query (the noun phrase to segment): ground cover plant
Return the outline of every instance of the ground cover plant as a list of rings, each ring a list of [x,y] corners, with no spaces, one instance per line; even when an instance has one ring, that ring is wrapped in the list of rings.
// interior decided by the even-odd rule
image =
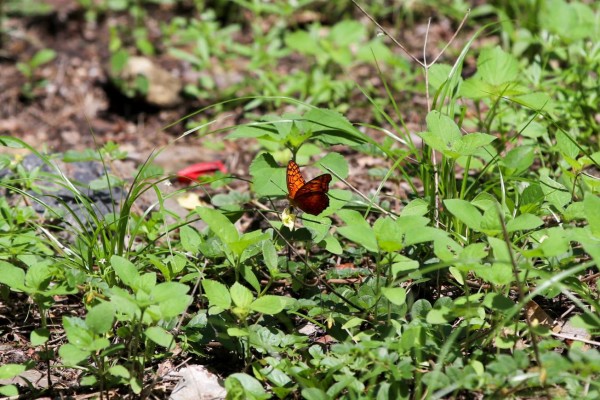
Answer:
[[[599,132],[600,10],[594,2],[504,2],[468,8],[458,1],[434,8],[427,1],[410,6],[345,2],[263,2],[73,1],[66,11],[50,1],[40,8],[31,0],[19,7],[12,1],[0,12],[2,43],[15,39],[18,22],[47,18],[73,22],[87,36],[104,39],[104,88],[121,105],[121,118],[140,119],[147,114],[171,136],[124,174],[128,136],[96,131],[98,114],[83,124],[96,146],[53,152],[19,134],[10,114],[31,106],[54,108],[53,93],[61,93],[45,68],[66,62],[59,47],[32,50],[18,59],[7,45],[6,68],[14,73],[14,101],[2,115],[0,198],[0,394],[27,397],[167,398],[174,386],[170,373],[187,364],[202,364],[222,377],[227,398],[239,399],[592,398],[600,397],[598,262],[600,258],[600,169]],[[141,57],[185,64],[187,79],[164,122],[158,110],[168,105],[149,99],[162,73],[124,73]],[[178,147],[205,147],[225,155],[226,164],[203,164],[191,181],[168,166],[178,158],[172,149]],[[399,31],[412,28],[424,34],[400,36]]]

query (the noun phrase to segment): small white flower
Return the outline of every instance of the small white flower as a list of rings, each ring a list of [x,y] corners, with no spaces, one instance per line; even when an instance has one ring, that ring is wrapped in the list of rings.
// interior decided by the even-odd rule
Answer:
[[[282,213],[281,218],[283,225],[287,227],[291,230],[294,228],[295,224],[296,216],[293,212],[293,210],[291,207],[287,207]]]
[[[100,258],[102,259],[98,260],[98,263],[104,265],[106,263],[106,259],[104,258]]]

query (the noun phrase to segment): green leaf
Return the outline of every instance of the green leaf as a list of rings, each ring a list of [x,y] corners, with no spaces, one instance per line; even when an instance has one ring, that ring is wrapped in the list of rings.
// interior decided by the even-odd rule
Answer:
[[[390,288],[382,287],[381,289],[383,296],[387,298],[391,303],[399,306],[406,303],[406,291],[403,287]]]
[[[6,385],[0,386],[0,395],[6,396],[7,398],[10,397],[16,397],[20,394],[19,393],[17,386],[10,384],[11,385]]]
[[[50,49],[42,49],[37,52],[28,63],[33,69],[37,69],[38,67],[51,61],[55,58],[57,54],[54,50]]]
[[[425,199],[418,198],[411,201],[403,208],[401,212],[401,216],[424,216],[428,213],[429,209],[429,204]]]
[[[545,196],[545,200],[557,208],[557,209],[562,210],[571,200],[571,195],[569,191],[565,187],[565,186],[557,182],[552,179],[546,174],[541,174],[539,180],[541,189]]]
[[[241,399],[248,399],[265,400],[272,397],[267,393],[260,382],[255,378],[247,374],[243,373],[234,373],[229,376],[225,381],[225,386],[229,395],[231,387],[235,385],[232,381],[235,381],[243,387],[244,395],[236,398]]]
[[[350,240],[362,246],[372,252],[378,252],[376,237],[372,229],[361,214],[353,210],[341,210],[338,215],[347,225],[339,228],[338,229],[338,233]]]
[[[474,268],[474,273],[482,279],[487,282],[496,285],[506,285],[512,282],[514,277],[511,265],[507,263],[501,262],[497,262],[490,265],[482,266],[478,266]]]
[[[25,285],[25,272],[23,269],[16,267],[9,263],[5,261],[0,260],[0,283],[7,285],[11,290],[15,290],[27,292],[28,291]]]
[[[81,349],[69,343],[61,346],[59,350],[59,355],[65,365],[70,366],[75,366],[80,363],[86,360],[90,356],[90,352]]]
[[[254,298],[252,292],[244,286],[236,282],[230,289],[231,298],[236,306],[243,308],[248,308],[252,302]]]
[[[455,142],[459,141],[462,136],[460,130],[454,121],[449,117],[436,110],[432,110],[426,117],[428,132],[418,133],[429,146],[437,150],[442,151],[451,149]]]
[[[330,400],[331,398],[326,392],[319,388],[313,387],[308,388],[302,389],[301,393],[302,397],[303,398],[307,400]]]
[[[460,199],[448,199],[444,200],[444,204],[448,211],[454,215],[460,221],[467,226],[472,229],[476,231],[480,231],[481,227],[482,220],[482,216],[477,209],[477,208],[467,201]]]
[[[397,222],[388,217],[384,218],[380,218],[375,221],[373,228],[379,249],[385,252],[393,252],[401,250],[403,246],[402,238],[403,239],[402,231]]]
[[[135,265],[128,260],[120,256],[114,255],[111,258],[110,262],[117,275],[123,283],[131,288],[136,288],[136,284],[140,277],[140,275]]]
[[[541,243],[539,247],[543,252],[546,257],[557,257],[562,256],[570,250],[569,241],[566,233],[562,227],[553,227],[545,230],[545,235],[540,238]]]
[[[502,163],[505,167],[507,175],[518,175],[524,172],[526,172],[533,163],[535,158],[535,146],[519,146],[510,150],[502,160]]]
[[[209,301],[209,306],[217,307],[223,310],[229,309],[231,306],[231,299],[229,291],[226,286],[219,282],[211,280],[206,279],[202,281],[202,285],[205,295]]]
[[[506,223],[506,228],[508,232],[531,230],[543,225],[544,223],[542,219],[534,215],[525,213],[518,216],[514,219]]]
[[[332,223],[331,219],[323,216],[316,216],[308,215],[304,214],[302,220],[305,228],[306,228],[310,231],[312,240],[317,243],[323,240],[328,233]]]
[[[231,244],[236,242],[240,239],[240,235],[234,225],[230,222],[228,218],[218,211],[210,208],[202,207],[197,207],[195,211],[221,241],[225,244]]]
[[[271,276],[279,272],[278,259],[277,252],[274,245],[272,241],[266,240],[262,244],[263,259],[269,271]]]
[[[85,320],[87,325],[92,332],[99,335],[103,334],[111,330],[113,325],[115,314],[115,309],[111,303],[104,302],[99,304],[95,306],[89,310]]]
[[[263,153],[255,158],[249,168],[250,175],[252,176],[252,189],[258,197],[283,196],[286,194],[286,169],[277,164],[277,163],[269,153]]]
[[[600,197],[590,193],[587,193],[583,201],[584,212],[587,219],[588,223],[593,236],[600,239]]]
[[[85,321],[80,318],[76,317],[63,317],[63,325],[67,338],[71,344],[83,350],[88,350],[92,348],[94,338]]]
[[[309,122],[307,125],[308,130],[313,131],[313,137],[317,138],[326,144],[331,145],[355,145],[362,144],[366,142],[364,135],[357,129],[342,115],[335,111],[327,109],[316,108],[310,110],[304,115],[304,119]]]
[[[285,305],[284,301],[282,301],[281,296],[269,295],[265,295],[251,302],[250,308],[254,311],[269,315],[274,315],[280,312],[284,309]]]
[[[10,379],[16,376],[17,376],[26,370],[27,368],[25,365],[21,364],[5,364],[1,366],[0,367],[0,379]]]
[[[131,378],[131,374],[128,369],[121,365],[114,365],[108,369],[108,372],[113,376],[122,378],[126,379],[130,379]]]
[[[39,346],[45,343],[49,340],[50,336],[50,331],[46,328],[39,328],[32,331],[30,337],[30,341],[32,346]]]
[[[26,273],[25,278],[25,284],[30,290],[32,289],[39,292],[45,291],[47,289],[51,279],[51,272],[48,264],[44,263],[37,263],[30,266]]]
[[[498,45],[492,48],[483,49],[478,57],[477,66],[477,75],[484,81],[492,85],[497,86],[517,80],[519,71],[519,64],[515,57],[501,49]]]
[[[147,337],[155,343],[159,345],[168,349],[172,348],[175,344],[174,336],[161,327],[157,326],[153,326],[147,328],[144,333],[146,337]]]

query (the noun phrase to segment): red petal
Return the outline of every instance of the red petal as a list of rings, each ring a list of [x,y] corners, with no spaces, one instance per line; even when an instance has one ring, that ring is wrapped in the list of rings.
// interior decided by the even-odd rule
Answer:
[[[215,161],[213,162],[204,162],[193,164],[177,172],[177,177],[180,182],[184,182],[195,181],[200,176],[220,171],[223,173],[228,173],[224,165],[221,161]]]

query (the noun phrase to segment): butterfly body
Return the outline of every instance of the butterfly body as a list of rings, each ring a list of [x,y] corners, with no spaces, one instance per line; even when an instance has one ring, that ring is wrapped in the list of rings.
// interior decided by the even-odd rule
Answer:
[[[296,207],[309,214],[318,215],[329,206],[329,199],[327,195],[329,188],[329,184],[332,179],[331,174],[323,174],[307,182],[306,183],[300,171],[299,167],[294,161],[290,160],[287,167],[287,178],[288,198],[292,206]]]

